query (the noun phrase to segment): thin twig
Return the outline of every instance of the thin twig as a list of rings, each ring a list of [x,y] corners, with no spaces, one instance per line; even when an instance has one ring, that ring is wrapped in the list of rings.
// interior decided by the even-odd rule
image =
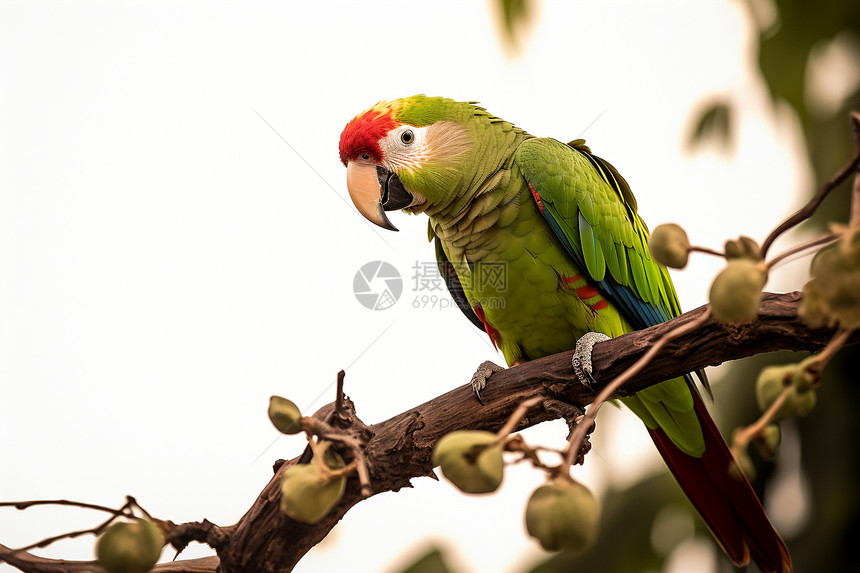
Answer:
[[[726,254],[724,252],[715,250],[707,247],[697,246],[690,246],[689,249],[690,252],[696,252],[713,255],[722,258],[726,258]]]
[[[343,390],[344,386],[345,370],[340,370],[337,375],[337,385],[335,405],[335,411],[338,416],[343,416],[343,398],[344,394]]]
[[[765,258],[769,249],[773,243],[781,234],[812,216],[825,197],[860,166],[860,138],[857,134],[860,129],[860,118],[856,112],[851,112],[851,118],[852,126],[855,131],[855,152],[853,157],[840,171],[824,184],[807,204],[793,215],[784,221],[771,232],[761,247],[761,259]],[[855,177],[855,184],[856,198],[860,193],[856,188],[858,184]],[[858,209],[855,205],[852,215],[852,221]],[[860,219],[860,214],[856,215]]]
[[[840,238],[840,235],[836,234],[828,234],[828,235],[814,239],[788,249],[779,254],[769,261],[767,264],[769,270],[783,260],[798,253],[811,248],[827,244]]]
[[[840,329],[822,351],[816,355],[816,366],[820,372],[827,363],[835,354],[848,340],[853,332],[853,329]]]
[[[522,402],[515,410],[508,419],[504,425],[497,433],[498,438],[493,445],[498,445],[498,443],[504,442],[507,438],[514,430],[531,407],[539,403],[543,398],[540,396],[536,396]]]
[[[789,373],[783,381],[784,387],[778,396],[765,412],[752,424],[738,430],[734,435],[732,448],[744,450],[752,439],[759,435],[767,425],[771,423],[787,398],[788,394],[793,390],[790,381],[791,376]],[[815,356],[815,361],[811,364],[805,367],[818,379],[821,371],[826,364],[848,340],[853,332],[851,328],[838,331],[824,349]]]
[[[356,464],[356,472],[358,476],[362,495],[366,497],[372,495],[372,488],[368,469],[361,442],[348,435],[340,432],[320,420],[308,417],[302,419],[303,427],[307,434],[307,438],[315,458],[319,456],[316,443],[310,435],[315,435],[322,439],[340,442],[349,448],[353,455],[353,459]]]
[[[586,414],[577,424],[570,438],[566,454],[565,463],[567,467],[572,466],[588,432],[592,428],[601,405],[612,396],[615,392],[648,364],[666,344],[673,339],[697,328],[710,319],[710,310],[708,309],[698,318],[686,324],[681,325],[666,333],[638,360],[620,375],[604,387],[587,410]]]
[[[778,411],[782,406],[793,387],[787,384],[767,410],[754,423],[739,430],[735,433],[733,440],[733,448],[745,449],[751,440],[761,432],[773,419]]]
[[[95,504],[74,501],[70,500],[61,499],[59,500],[37,500],[13,502],[0,502],[0,507],[13,507],[19,510],[24,510],[34,506],[43,505],[55,505],[76,507],[86,509],[90,509],[115,514],[120,514],[126,509],[128,504],[119,509],[109,507]]]
[[[133,496],[127,495],[126,498],[126,504],[129,508],[133,509],[135,508],[142,513],[147,520],[152,521],[156,521],[152,516],[146,509],[141,506]]]
[[[136,518],[132,510],[137,507],[148,519],[152,518],[137,502],[132,496],[126,496],[126,502],[118,509],[100,505],[61,499],[57,500],[35,500],[19,502],[0,502],[0,507],[14,507],[19,510],[23,510],[40,505],[57,505],[74,507],[99,511],[112,514],[109,518],[96,527],[82,530],[78,530],[49,537],[12,551],[16,553],[28,551],[32,549],[45,547],[59,540],[75,538],[87,534],[99,534],[118,517]]]
[[[854,179],[852,191],[852,199],[851,216],[848,223],[853,227],[860,226],[860,167],[858,167]],[[855,147],[860,153],[860,114],[856,111],[852,111],[850,115]]]
[[[536,468],[552,472],[558,470],[558,466],[548,466],[541,461],[538,454],[542,452],[554,453],[564,460],[565,452],[554,448],[539,446],[531,446],[526,443],[519,434],[511,436],[506,445],[506,451],[520,454],[520,457],[510,463],[515,464],[527,461],[531,462],[532,466]]]
[[[104,573],[104,569],[98,566],[95,561],[72,561],[60,559],[53,559],[37,556],[28,552],[13,550],[0,543],[0,563],[7,563],[21,571],[32,572],[57,573],[71,573],[75,572],[86,573]]]
[[[57,541],[65,539],[71,539],[88,534],[98,535],[117,518],[121,516],[119,514],[112,516],[97,526],[92,528],[82,530],[78,530],[61,534],[46,538],[26,546],[13,550],[13,552],[25,552],[32,549],[45,547]]]

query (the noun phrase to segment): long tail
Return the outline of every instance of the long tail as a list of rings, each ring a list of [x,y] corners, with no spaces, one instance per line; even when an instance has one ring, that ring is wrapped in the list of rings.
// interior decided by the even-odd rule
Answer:
[[[751,556],[763,573],[790,573],[792,569],[790,557],[785,544],[768,519],[759,500],[747,479],[740,474],[730,474],[729,469],[734,460],[727,446],[696,392],[692,390],[696,412],[702,426],[706,449],[702,458],[693,457],[679,450],[661,429],[648,430],[670,470],[717,540],[735,565],[740,566],[747,564]]]

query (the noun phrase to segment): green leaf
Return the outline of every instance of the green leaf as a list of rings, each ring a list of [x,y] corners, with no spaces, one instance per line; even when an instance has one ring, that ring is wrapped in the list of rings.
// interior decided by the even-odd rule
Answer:
[[[442,553],[438,548],[432,548],[431,550],[407,568],[402,570],[401,573],[453,573],[451,569],[447,566]]]
[[[724,149],[729,149],[732,139],[733,110],[727,103],[719,102],[713,104],[702,113],[690,138],[688,145],[692,149],[700,144],[713,141]]]
[[[501,20],[501,32],[503,40],[510,46],[518,49],[519,45],[520,36],[528,23],[532,14],[534,11],[533,0],[498,0],[498,8],[500,12]]]

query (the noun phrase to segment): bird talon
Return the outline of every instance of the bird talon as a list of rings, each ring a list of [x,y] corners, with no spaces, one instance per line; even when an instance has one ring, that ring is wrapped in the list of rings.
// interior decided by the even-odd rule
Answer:
[[[604,334],[593,332],[588,332],[577,340],[576,347],[571,362],[574,371],[581,384],[593,391],[593,385],[597,382],[592,374],[592,365],[591,358],[594,345],[611,338]]]
[[[484,402],[479,392],[486,387],[488,379],[496,372],[504,370],[504,368],[490,361],[484,361],[476,370],[471,379],[470,384],[479,403],[483,406]]]

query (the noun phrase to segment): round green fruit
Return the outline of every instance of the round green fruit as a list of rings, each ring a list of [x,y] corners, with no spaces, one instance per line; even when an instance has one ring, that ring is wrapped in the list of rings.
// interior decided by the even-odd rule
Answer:
[[[710,288],[709,299],[713,316],[718,320],[722,322],[754,320],[757,316],[761,293],[767,279],[767,274],[763,265],[748,259],[730,259],[727,265],[715,278]]]
[[[497,436],[491,432],[469,430],[453,432],[443,437],[435,447],[432,459],[434,465],[439,465],[445,477],[461,490],[467,493],[488,493],[496,490],[504,479],[503,444],[490,445],[497,441]]]
[[[308,464],[297,464],[286,469],[282,478],[280,507],[282,512],[294,520],[309,524],[314,524],[318,522],[330,512],[343,496],[346,485],[346,477],[342,476],[334,478],[324,479],[315,462]]]
[[[688,264],[690,245],[686,232],[679,225],[670,223],[657,226],[652,233],[649,243],[649,248],[652,255],[657,262],[668,267],[682,269]]]
[[[559,480],[553,483],[541,486],[534,491],[527,504],[525,516],[526,527],[529,534],[537,539],[543,548],[550,551],[562,550],[579,551],[588,546],[596,536],[600,513],[599,503],[588,488],[577,482]]]
[[[298,407],[291,401],[285,398],[278,396],[271,396],[268,411],[268,415],[270,420],[279,431],[285,434],[295,434],[301,431],[301,413]]]
[[[725,241],[724,250],[725,254],[728,259],[746,258],[755,261],[761,260],[760,252],[760,248],[756,241],[749,237],[741,235],[738,239]]]
[[[165,542],[164,536],[160,528],[154,523],[144,520],[114,523],[100,536],[97,543],[96,552],[99,565],[110,573],[147,573],[154,567],[158,560]]]

